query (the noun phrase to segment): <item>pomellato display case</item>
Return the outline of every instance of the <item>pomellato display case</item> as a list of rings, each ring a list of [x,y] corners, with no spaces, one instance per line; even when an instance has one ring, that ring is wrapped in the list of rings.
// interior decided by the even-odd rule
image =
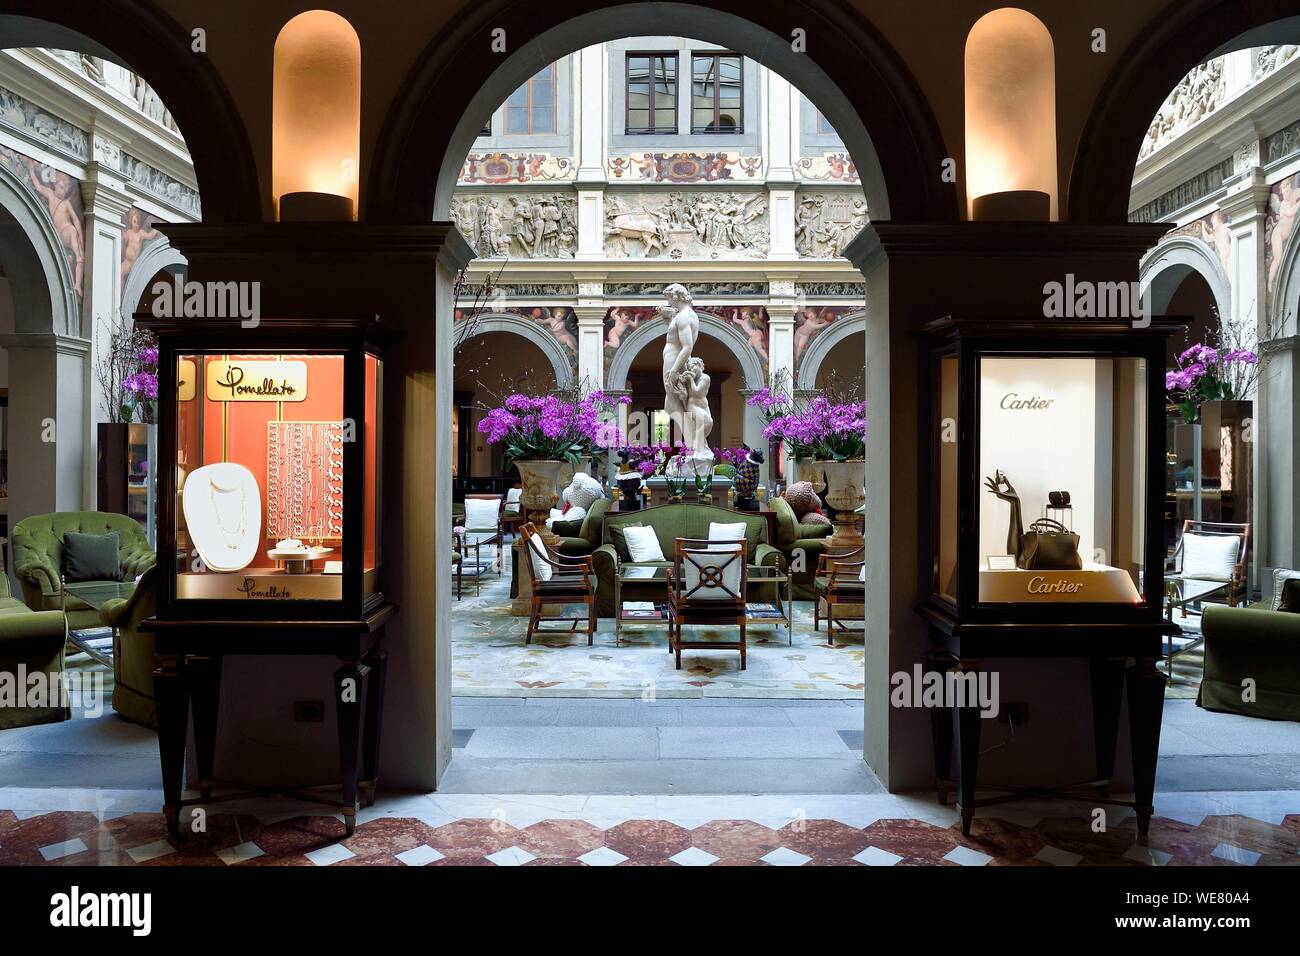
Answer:
[[[380,491],[383,444],[383,355],[396,333],[375,316],[266,317],[246,327],[236,320],[162,319],[141,315],[136,324],[157,333],[159,343],[158,546],[161,575],[156,616],[142,626],[156,634],[155,680],[166,819],[174,829],[182,806],[181,789],[188,709],[193,706],[199,803],[211,797],[222,658],[227,655],[330,656],[341,662],[334,676],[342,787],[341,808],[349,834],[355,825],[359,790],[374,800],[384,679],[383,627],[397,609],[383,598],[380,579]]]
[[[1180,324],[1160,318],[1145,327],[1102,321],[948,317],[925,326],[927,399],[933,440],[928,449],[930,497],[930,589],[918,611],[928,623],[934,649],[930,669],[963,675],[989,669],[988,659],[1084,657],[1091,663],[1097,778],[1051,790],[1087,789],[1105,795],[1112,773],[1122,691],[1128,685],[1138,828],[1144,834],[1150,814],[1164,677],[1155,667],[1169,623],[1163,618],[1164,362],[1166,339]],[[977,802],[974,790],[980,719],[978,709],[954,706],[951,721],[935,713],[936,776],[944,796],[956,743],[958,804],[966,828]]]

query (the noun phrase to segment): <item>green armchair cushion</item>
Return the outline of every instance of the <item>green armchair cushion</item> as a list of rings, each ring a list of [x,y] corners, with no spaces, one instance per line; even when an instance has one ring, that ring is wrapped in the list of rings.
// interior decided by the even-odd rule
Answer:
[[[12,544],[15,576],[19,580],[26,605],[35,610],[57,610],[62,608],[60,570],[63,566],[63,539],[68,532],[87,534],[117,533],[119,537],[118,580],[133,580],[156,563],[156,554],[149,544],[143,528],[133,519],[124,515],[100,512],[61,512],[30,516],[18,522],[12,529]],[[80,601],[70,597],[67,603],[70,627],[74,629],[98,626],[98,613]]]
[[[63,573],[65,581],[74,582],[117,580],[120,574],[119,565],[120,536],[114,532],[102,534],[86,534],[69,531],[63,537]]]
[[[1198,705],[1208,710],[1273,719],[1300,720],[1300,614],[1259,608],[1235,608],[1222,605],[1206,605],[1202,618],[1202,633],[1204,637],[1204,673],[1197,697]],[[1253,699],[1243,699],[1244,695],[1245,686],[1253,687]]]
[[[156,729],[157,725],[153,680],[155,639],[153,633],[140,630],[140,623],[155,614],[156,606],[158,569],[150,568],[140,579],[129,599],[108,601],[99,612],[99,624],[115,628],[113,661],[114,679],[112,706],[117,713],[130,721]]]
[[[57,686],[63,672],[65,643],[67,633],[64,615],[58,611],[35,612],[11,596],[7,575],[0,571],[0,730],[64,720],[70,715],[62,701],[49,701],[46,706],[15,706],[19,702],[3,699],[16,689],[20,672],[28,682],[34,675],[43,674],[46,688]]]

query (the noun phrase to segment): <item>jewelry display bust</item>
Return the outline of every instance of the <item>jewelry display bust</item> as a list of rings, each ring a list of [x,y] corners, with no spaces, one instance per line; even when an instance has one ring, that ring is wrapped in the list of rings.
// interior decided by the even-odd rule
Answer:
[[[186,478],[182,498],[184,515],[190,539],[207,569],[217,572],[237,572],[248,566],[256,556],[261,539],[261,493],[254,474],[242,465],[225,462],[199,467]]]

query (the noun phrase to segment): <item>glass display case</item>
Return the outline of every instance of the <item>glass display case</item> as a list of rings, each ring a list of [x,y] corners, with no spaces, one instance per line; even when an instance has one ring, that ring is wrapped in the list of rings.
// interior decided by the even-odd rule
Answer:
[[[142,323],[158,333],[160,345],[160,511],[160,552],[171,570],[160,603],[160,616],[271,616],[282,612],[286,618],[358,616],[381,601],[379,488],[382,441],[383,349],[394,337],[392,331],[376,319],[265,319],[249,330],[229,321],[142,319]]]
[[[966,320],[948,317],[927,327],[933,445],[930,451],[932,577],[929,602],[960,621],[973,623],[1138,621],[1158,619],[1162,599],[1164,462],[1163,347],[1172,326],[1157,322],[1144,329],[1118,324],[1032,320]]]

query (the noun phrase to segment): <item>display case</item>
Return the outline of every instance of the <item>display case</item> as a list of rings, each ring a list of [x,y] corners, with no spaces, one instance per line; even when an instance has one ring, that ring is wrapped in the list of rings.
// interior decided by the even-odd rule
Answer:
[[[947,318],[927,326],[932,446],[932,569],[929,605],[942,614],[965,623],[1158,622],[1162,602],[1164,458],[1163,346],[1174,325],[1158,321],[1147,327],[1035,320],[967,320]]]
[[[159,552],[168,571],[159,602],[159,619],[224,620],[235,618],[303,620],[359,619],[382,602],[380,579],[380,464],[382,456],[383,349],[395,339],[392,329],[375,318],[265,318],[250,329],[230,320],[164,320],[141,316],[139,323],[157,333],[160,347],[159,460],[169,464],[159,475]]]

